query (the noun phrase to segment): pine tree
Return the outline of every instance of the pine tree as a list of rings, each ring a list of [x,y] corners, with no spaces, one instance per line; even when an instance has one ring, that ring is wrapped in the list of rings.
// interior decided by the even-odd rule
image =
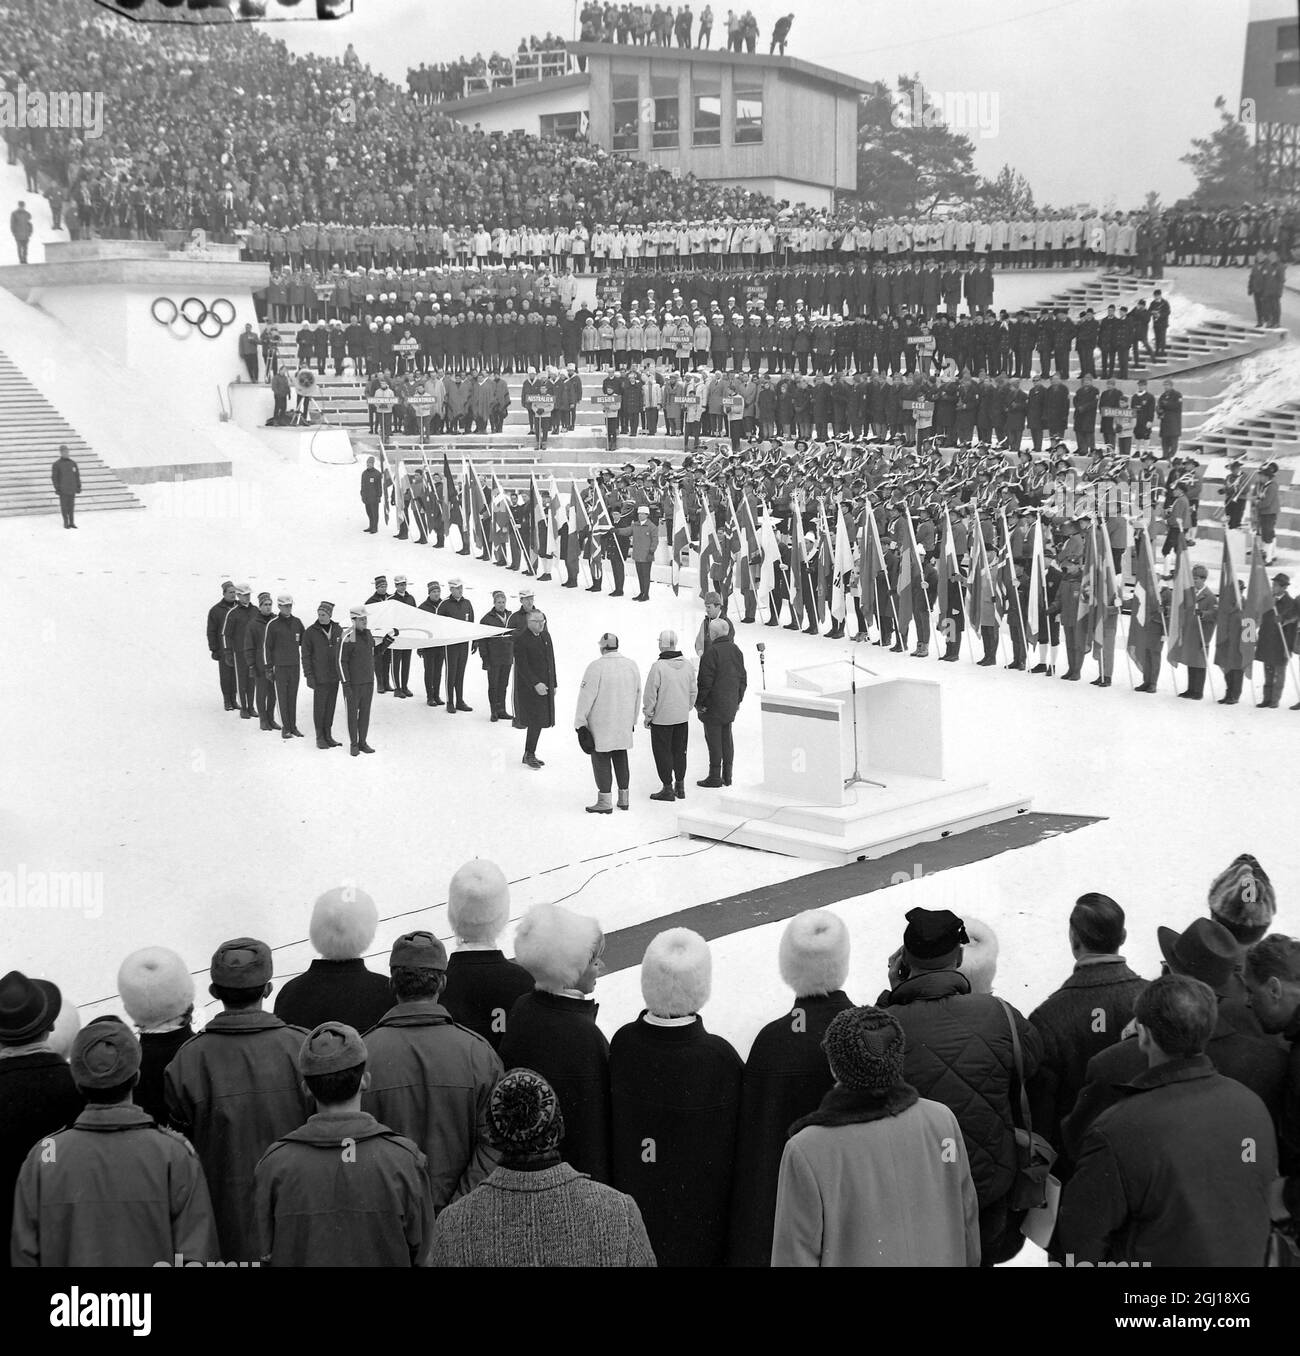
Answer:
[[[1219,126],[1209,137],[1193,139],[1193,150],[1179,158],[1181,162],[1190,166],[1198,182],[1188,201],[1190,205],[1202,208],[1217,208],[1238,206],[1252,196],[1256,181],[1255,158],[1247,128],[1228,108],[1226,99],[1219,95],[1214,104],[1219,116]]]
[[[995,216],[1010,218],[1033,212],[1035,208],[1033,191],[1026,178],[1008,164],[1004,164],[994,179],[983,179],[977,192],[979,205]]]

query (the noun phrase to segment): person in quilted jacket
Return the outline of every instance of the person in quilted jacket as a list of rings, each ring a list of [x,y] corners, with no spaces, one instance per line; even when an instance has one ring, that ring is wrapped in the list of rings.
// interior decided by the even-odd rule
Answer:
[[[991,994],[973,992],[970,980],[961,972],[964,945],[970,940],[962,920],[948,910],[911,909],[901,947],[889,960],[889,987],[876,1002],[900,1022],[906,1035],[905,1079],[923,1097],[944,1103],[953,1111],[961,1128],[978,1197],[982,1264],[990,1266],[1015,1256],[1024,1241],[1019,1229],[1023,1215],[1011,1209],[1009,1199],[1017,1174],[1015,1132],[1019,1101],[1010,1022],[1014,1020],[1019,1038],[1025,1081],[1033,1077],[1042,1057],[1041,1037],[1024,1017]]]

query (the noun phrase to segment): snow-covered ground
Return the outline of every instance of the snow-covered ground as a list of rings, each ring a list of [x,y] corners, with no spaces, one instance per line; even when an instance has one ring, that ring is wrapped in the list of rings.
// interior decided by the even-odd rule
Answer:
[[[1222,392],[1198,433],[1208,432],[1230,426],[1267,409],[1300,400],[1300,349],[1289,343],[1243,360]]]

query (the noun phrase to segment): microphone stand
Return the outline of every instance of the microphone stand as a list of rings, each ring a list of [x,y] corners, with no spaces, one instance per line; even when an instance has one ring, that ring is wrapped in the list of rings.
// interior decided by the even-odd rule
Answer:
[[[857,785],[866,785],[884,789],[885,784],[865,778],[861,773],[859,749],[858,714],[856,699],[856,673],[860,669],[872,676],[879,676],[875,672],[858,664],[849,652],[847,659],[851,669],[851,696],[853,715],[853,737],[854,765],[852,773],[844,782],[845,790]]]
[[[760,662],[762,691],[766,690],[765,651],[766,647],[764,643],[760,643],[757,647]]]

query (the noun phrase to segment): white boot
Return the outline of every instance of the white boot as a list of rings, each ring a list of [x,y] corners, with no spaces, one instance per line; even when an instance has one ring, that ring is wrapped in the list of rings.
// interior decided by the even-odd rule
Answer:
[[[612,793],[598,792],[596,804],[585,807],[587,813],[602,814],[613,814]]]
[[[620,810],[630,810],[630,789],[621,789],[618,791],[617,804]]]

